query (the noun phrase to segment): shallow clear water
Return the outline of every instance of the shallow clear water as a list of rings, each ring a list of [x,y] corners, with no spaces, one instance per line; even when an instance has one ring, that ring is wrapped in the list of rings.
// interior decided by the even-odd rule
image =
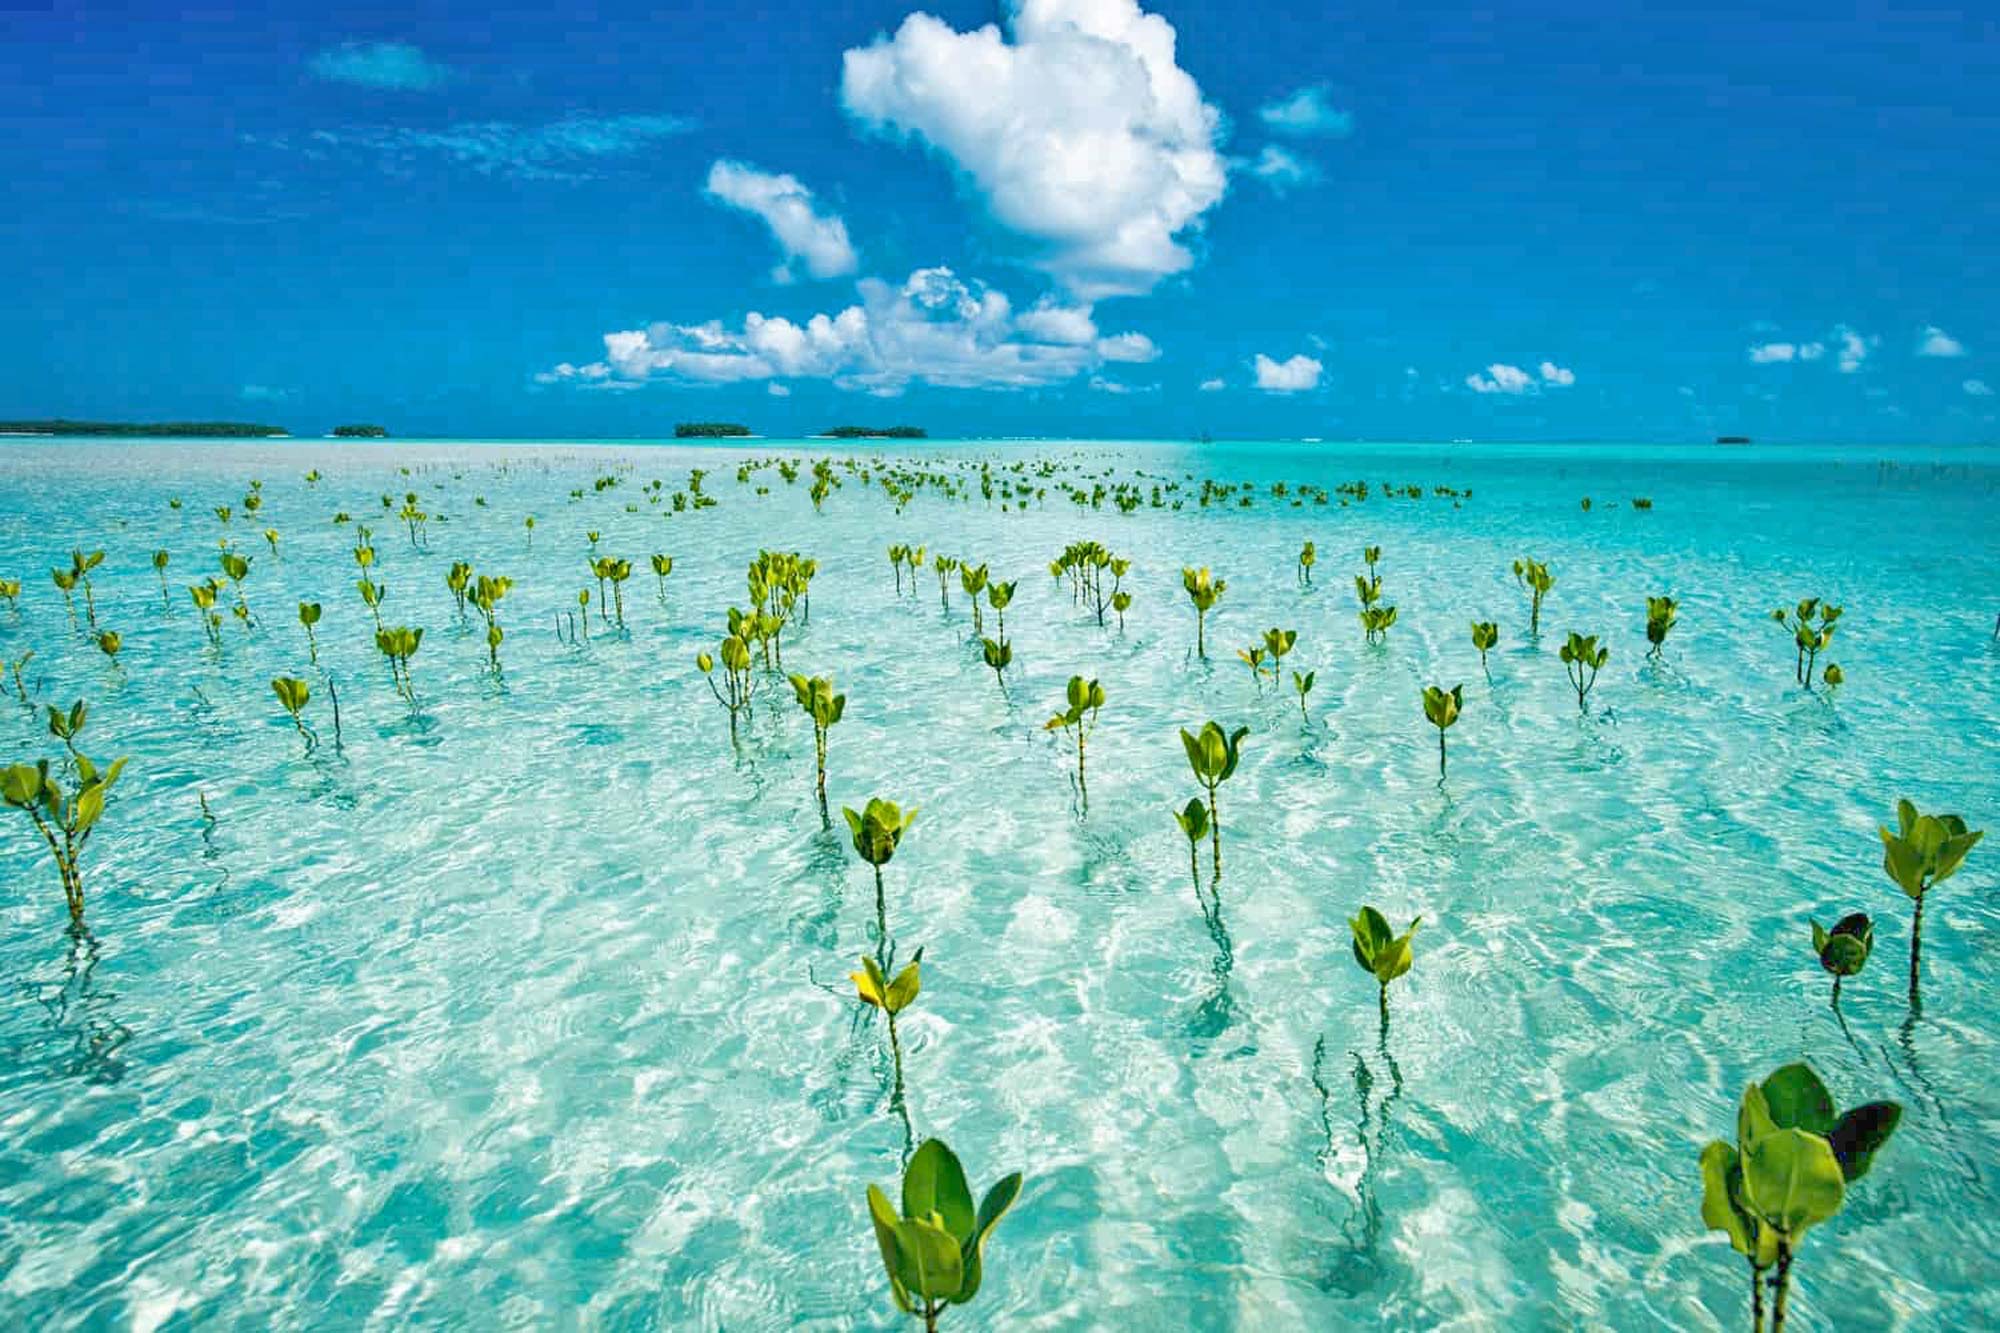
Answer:
[[[812,803],[812,735],[781,682],[769,684],[738,750],[691,659],[714,642],[760,546],[817,557],[810,621],[784,644],[786,666],[834,675],[850,704],[829,745],[835,803],[879,795],[923,808],[887,873],[892,933],[924,949],[924,994],[902,1021],[913,1130],[951,1142],[979,1188],[1015,1168],[1029,1181],[990,1247],[985,1289],[946,1328],[1742,1327],[1746,1269],[1698,1220],[1700,1144],[1729,1132],[1743,1083],[1808,1056],[1842,1102],[1899,1098],[1904,1126],[1840,1217],[1806,1242],[1794,1305],[1804,1327],[1963,1328],[2000,1324],[1995,847],[1980,847],[1925,913],[1926,1011],[1911,1023],[1903,993],[1909,905],[1882,874],[1875,830],[1901,795],[1990,827],[2000,815],[1999,460],[1990,452],[1378,446],[930,446],[935,466],[1057,458],[1083,473],[1375,485],[1365,504],[1087,512],[1056,492],[1024,514],[925,491],[902,511],[853,477],[819,515],[771,470],[740,486],[734,463],[784,446],[6,444],[0,447],[0,550],[27,590],[0,638],[42,700],[91,699],[85,749],[132,760],[86,857],[91,941],[70,938],[53,869],[11,812],[0,835],[0,1324],[65,1328],[887,1328],[895,1324],[861,1195],[900,1171],[886,1042],[839,980],[872,941],[872,882]],[[1223,929],[1204,924],[1171,808],[1195,794],[1174,730],[1209,717],[1252,728],[1241,771],[1223,788]],[[897,597],[884,546],[899,539],[986,561],[1021,587],[1005,621],[1017,658],[1004,698],[967,635],[963,595]],[[390,691],[335,509],[373,520],[389,622],[425,625],[415,715]],[[213,571],[218,504],[232,504],[258,628],[206,648],[183,585]],[[1134,560],[1126,630],[1100,630],[1045,573],[1064,543],[1089,536]],[[1364,901],[1424,924],[1383,1041],[1373,982],[1352,963],[1346,920]],[[1771,607],[1815,594],[1843,603],[1836,698],[1802,692]],[[561,643],[556,618],[588,584],[586,529],[638,566],[624,597],[629,633]],[[443,573],[454,558],[514,578],[501,679],[454,616]],[[1865,908],[1878,916],[1877,955],[1832,1014],[1806,923]],[[69,628],[46,567],[99,544],[98,618],[126,636],[117,669]],[[1076,671],[1108,689],[1080,819],[1061,737],[1040,730]],[[1292,663],[1318,671],[1308,724],[1290,691],[1257,693],[1234,651],[1274,623],[1301,631]],[[1351,591],[1363,544],[1381,544],[1385,592],[1402,617],[1380,649],[1364,646]],[[1607,634],[1613,656],[1581,717],[1554,650],[1567,629]],[[1203,665],[1177,571],[1188,562],[1228,578]],[[309,756],[268,689],[274,674],[308,675],[321,747]],[[1464,681],[1444,786],[1419,687]],[[1557,572],[1537,647],[1509,563],[1531,553]],[[1683,606],[1663,663],[1644,662],[1644,596],[1669,591]],[[703,465],[717,508],[663,517],[641,485],[680,486]],[[0,699],[4,756],[51,753],[40,717]],[[428,549],[414,549],[378,496],[411,488],[432,510]],[[325,603],[316,673],[291,610],[300,597]],[[1488,685],[1466,633],[1474,617],[1502,624]],[[1381,482],[1471,487],[1469,500],[1383,498]],[[344,751],[334,755],[324,678],[339,685]],[[1310,591],[1292,565],[1306,537],[1322,557]],[[662,608],[645,556],[677,557]],[[265,480],[263,514],[240,514],[249,478]],[[172,550],[166,605],[147,557]]]

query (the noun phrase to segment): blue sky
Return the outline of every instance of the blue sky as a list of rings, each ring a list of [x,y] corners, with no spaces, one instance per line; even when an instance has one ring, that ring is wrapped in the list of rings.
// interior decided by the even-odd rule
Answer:
[[[1418,3],[1344,12],[1316,3],[1030,0],[1018,5],[783,2],[714,7],[416,5],[344,12],[103,10],[58,2],[0,27],[0,161],[11,205],[0,213],[0,415],[249,418],[309,431],[360,418],[409,434],[649,436],[685,419],[740,419],[772,435],[848,422],[917,422],[938,434],[1432,438],[1990,440],[2000,430],[2000,23],[1990,11],[1775,4],[1757,11]]]

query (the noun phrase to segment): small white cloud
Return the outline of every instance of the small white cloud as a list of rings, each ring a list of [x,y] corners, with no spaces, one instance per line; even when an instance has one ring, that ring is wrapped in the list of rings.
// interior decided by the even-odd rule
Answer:
[[[1879,341],[1879,337],[1865,337],[1849,327],[1843,325],[1836,329],[1835,336],[1838,341],[1838,368],[1842,374],[1851,374],[1857,371]]]
[[[1291,134],[1344,137],[1352,133],[1353,119],[1350,113],[1336,109],[1327,100],[1329,89],[1326,84],[1305,87],[1259,108],[1258,114],[1261,120],[1274,131]]]
[[[1532,391],[1536,387],[1534,375],[1518,367],[1502,363],[1494,363],[1488,367],[1483,375],[1476,372],[1466,377],[1465,383],[1477,393],[1488,394],[1521,395]]]
[[[1252,174],[1280,193],[1293,186],[1309,182],[1318,178],[1318,170],[1312,163],[1277,145],[1265,145],[1260,154],[1247,168]]]
[[[1826,350],[1823,343],[1815,341],[1809,343],[1801,344],[1798,349],[1798,359],[1803,362],[1813,362],[1822,359]]]
[[[311,72],[322,80],[378,89],[398,91],[426,91],[445,85],[456,76],[451,66],[434,61],[416,46],[398,42],[350,42],[321,50],[308,62]]]
[[[1147,363],[1159,358],[1160,351],[1156,344],[1146,335],[1136,332],[1129,332],[1098,340],[1096,345],[1098,354],[1104,361],[1122,363]]]
[[[926,13],[910,13],[893,34],[843,53],[840,100],[848,114],[871,130],[923,140],[947,160],[982,199],[996,223],[1028,241],[1031,260],[1083,297],[1142,293],[1195,262],[1181,238],[1225,195],[1228,167],[1217,148],[1222,118],[1177,59],[1174,26],[1132,0],[1019,0],[1006,6],[1006,32],[993,23],[965,33]]]
[[[1774,342],[1751,346],[1748,354],[1751,362],[1757,364],[1787,363],[1797,359],[1798,349],[1795,344],[1788,342]]]
[[[817,211],[811,191],[791,175],[766,173],[744,163],[721,159],[713,164],[705,188],[709,197],[725,205],[762,218],[785,253],[785,260],[773,274],[779,281],[790,281],[794,263],[802,261],[809,275],[821,280],[853,273],[859,265],[842,218]]]
[[[1962,385],[1963,391],[1970,396],[1979,397],[1993,397],[1994,391],[1984,380],[1974,378],[1964,380]]]
[[[244,401],[263,402],[274,402],[289,399],[292,395],[292,389],[252,383],[246,383],[239,389],[239,395]]]
[[[1096,340],[1098,331],[1089,306],[1067,306],[1046,297],[1018,317],[1018,326],[1027,335],[1041,341],[1071,345],[1088,345]]]
[[[774,381],[767,386],[767,391],[770,396],[782,398],[791,396],[791,389],[785,384]]]
[[[1227,382],[1223,379],[1218,377],[1204,380],[1199,386],[1201,392],[1214,392],[1221,391],[1227,388]]]
[[[1539,372],[1544,383],[1552,386],[1563,387],[1574,386],[1575,376],[1572,370],[1558,366],[1553,362],[1544,360],[1539,367]]]
[[[1256,387],[1267,392],[1280,393],[1292,393],[1312,390],[1318,386],[1323,370],[1322,361],[1298,353],[1281,363],[1262,353],[1255,355],[1253,364]]]
[[[1965,355],[1964,345],[1934,324],[1922,330],[1916,354],[1921,357],[1938,358],[1957,358]]]

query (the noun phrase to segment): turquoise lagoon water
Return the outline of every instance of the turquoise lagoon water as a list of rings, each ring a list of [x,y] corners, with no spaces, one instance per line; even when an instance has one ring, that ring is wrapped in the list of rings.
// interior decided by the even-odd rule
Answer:
[[[738,751],[691,659],[714,642],[760,546],[816,557],[810,621],[784,645],[787,666],[834,673],[850,704],[830,743],[832,797],[923,807],[887,874],[892,931],[924,952],[924,994],[903,1021],[911,1127],[952,1143],[979,1187],[1016,1168],[1028,1184],[990,1247],[985,1289],[946,1328],[1741,1328],[1747,1270],[1697,1219],[1699,1146],[1729,1132],[1743,1083],[1807,1056],[1843,1103],[1898,1098],[1904,1126],[1841,1216],[1806,1242],[1794,1305],[1802,1327],[1953,1329],[2000,1324],[1997,846],[1981,847],[1927,911],[1925,1013],[1912,1022],[1903,992],[1909,906],[1883,876],[1875,830],[1899,797],[2000,822],[1999,459],[1990,452],[1595,447],[935,445],[919,454],[940,469],[1054,458],[1081,474],[1254,481],[1255,507],[1083,512],[1056,492],[1023,514],[925,489],[904,510],[851,476],[820,516],[771,470],[739,485],[735,461],[788,447],[18,443],[0,448],[0,551],[27,589],[0,636],[41,700],[91,699],[87,749],[132,760],[87,856],[90,940],[69,937],[53,870],[14,815],[0,833],[0,1324],[21,1328],[883,1329],[897,1326],[863,1210],[864,1185],[895,1180],[905,1146],[884,1039],[840,981],[871,940],[871,881],[811,802],[811,734],[783,688],[768,686]],[[1251,727],[1242,770],[1224,789],[1223,928],[1205,926],[1170,809],[1195,793],[1174,729],[1209,717]],[[899,599],[883,550],[896,540],[983,560],[1021,586],[1005,621],[1017,655],[1005,698],[931,578]],[[412,716],[376,656],[337,508],[374,519],[389,621],[425,626]],[[233,504],[259,626],[207,651],[183,585],[214,571],[218,504]],[[1363,901],[1424,922],[1386,1042],[1345,921]],[[1100,630],[1044,572],[1064,543],[1089,536],[1134,560],[1126,630]],[[1837,698],[1801,692],[1773,606],[1818,594],[1843,603]],[[556,618],[588,584],[586,529],[639,567],[625,593],[629,633],[563,643]],[[1075,671],[1104,681],[1087,819],[1077,816],[1062,740],[1039,729]],[[453,558],[515,578],[499,680],[443,586]],[[1864,908],[1878,916],[1877,956],[1832,1013],[1806,924]],[[117,669],[68,627],[47,567],[98,544],[97,614],[126,640]],[[1273,624],[1300,630],[1294,662],[1319,673],[1308,724],[1288,691],[1259,695],[1233,651]],[[266,683],[281,672],[315,681],[309,717],[330,743],[325,679],[339,683],[344,747],[306,754]],[[1569,628],[1607,635],[1613,657],[1581,718],[1554,653]],[[1363,645],[1350,578],[1371,543],[1400,620],[1380,649]],[[1188,562],[1228,578],[1203,665],[1177,571]],[[1419,687],[1466,683],[1443,787]],[[1557,572],[1538,647],[1509,563],[1531,553]],[[1683,608],[1663,663],[1644,662],[1644,596],[1667,591]],[[1365,504],[1290,507],[1267,483],[1372,483]],[[680,487],[703,465],[717,507],[663,517],[641,486]],[[2,700],[6,755],[50,753],[40,717]],[[379,504],[409,488],[436,514],[420,551]],[[322,600],[321,672],[310,671],[293,604]],[[1503,626],[1488,684],[1466,635],[1474,617]],[[1470,487],[1471,498],[1384,499],[1382,482]],[[1322,554],[1314,588],[1299,588],[1292,559],[1306,537]],[[677,557],[663,609],[644,559]],[[265,481],[263,514],[240,515],[250,478]],[[173,552],[164,607],[149,552]]]

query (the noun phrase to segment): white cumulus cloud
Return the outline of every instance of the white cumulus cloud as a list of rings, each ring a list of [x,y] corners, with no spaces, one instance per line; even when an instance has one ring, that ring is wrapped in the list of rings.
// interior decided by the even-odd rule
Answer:
[[[1554,362],[1544,360],[1539,367],[1540,374],[1544,383],[1560,387],[1572,386],[1576,382],[1573,370],[1557,366]]]
[[[835,313],[819,313],[801,321],[752,311],[734,328],[714,319],[701,324],[662,323],[604,334],[604,356],[586,364],[564,363],[536,376],[537,383],[626,389],[651,382],[720,384],[780,379],[819,379],[847,389],[894,395],[913,383],[956,388],[1033,388],[1061,383],[1109,364],[1151,361],[1160,350],[1141,333],[1123,333],[1098,338],[1085,312],[1091,336],[1082,339],[1074,308],[1038,306],[1018,316],[1004,293],[942,267],[915,270],[900,286],[867,277],[856,284],[860,300]]]
[[[1277,145],[1265,145],[1256,159],[1249,164],[1248,171],[1280,193],[1292,186],[1307,183],[1318,178],[1318,170],[1314,164]]]
[[[1322,361],[1298,353],[1281,363],[1262,353],[1256,355],[1253,364],[1256,387],[1267,392],[1288,393],[1312,390],[1318,386],[1323,370]]]
[[[1879,341],[1879,337],[1865,336],[1846,326],[1841,326],[1834,331],[1838,344],[1838,368],[1842,374],[1851,374],[1857,371]]]
[[[707,179],[706,192],[713,200],[763,219],[784,252],[785,260],[773,273],[779,281],[790,281],[795,263],[802,263],[812,278],[825,279],[854,273],[858,262],[842,218],[817,211],[810,190],[790,174],[769,174],[745,163],[721,159],[713,164]]]
[[[1207,392],[1221,391],[1227,388],[1227,384],[1225,380],[1219,377],[1205,379],[1199,386],[1200,391]]]
[[[1227,166],[1216,146],[1222,120],[1190,75],[1176,63],[1176,31],[1163,17],[1143,12],[1135,0],[1014,0],[1005,33],[994,24],[963,33],[925,12],[909,14],[894,34],[844,53],[841,90],[846,111],[868,128],[922,139],[953,165],[1002,226],[1029,241],[1035,262],[1084,298],[1143,292],[1194,262],[1182,238],[1225,193]]]
[[[1921,357],[1940,358],[1957,358],[1965,355],[1965,346],[1936,325],[1930,325],[1921,330],[1917,355]]]

